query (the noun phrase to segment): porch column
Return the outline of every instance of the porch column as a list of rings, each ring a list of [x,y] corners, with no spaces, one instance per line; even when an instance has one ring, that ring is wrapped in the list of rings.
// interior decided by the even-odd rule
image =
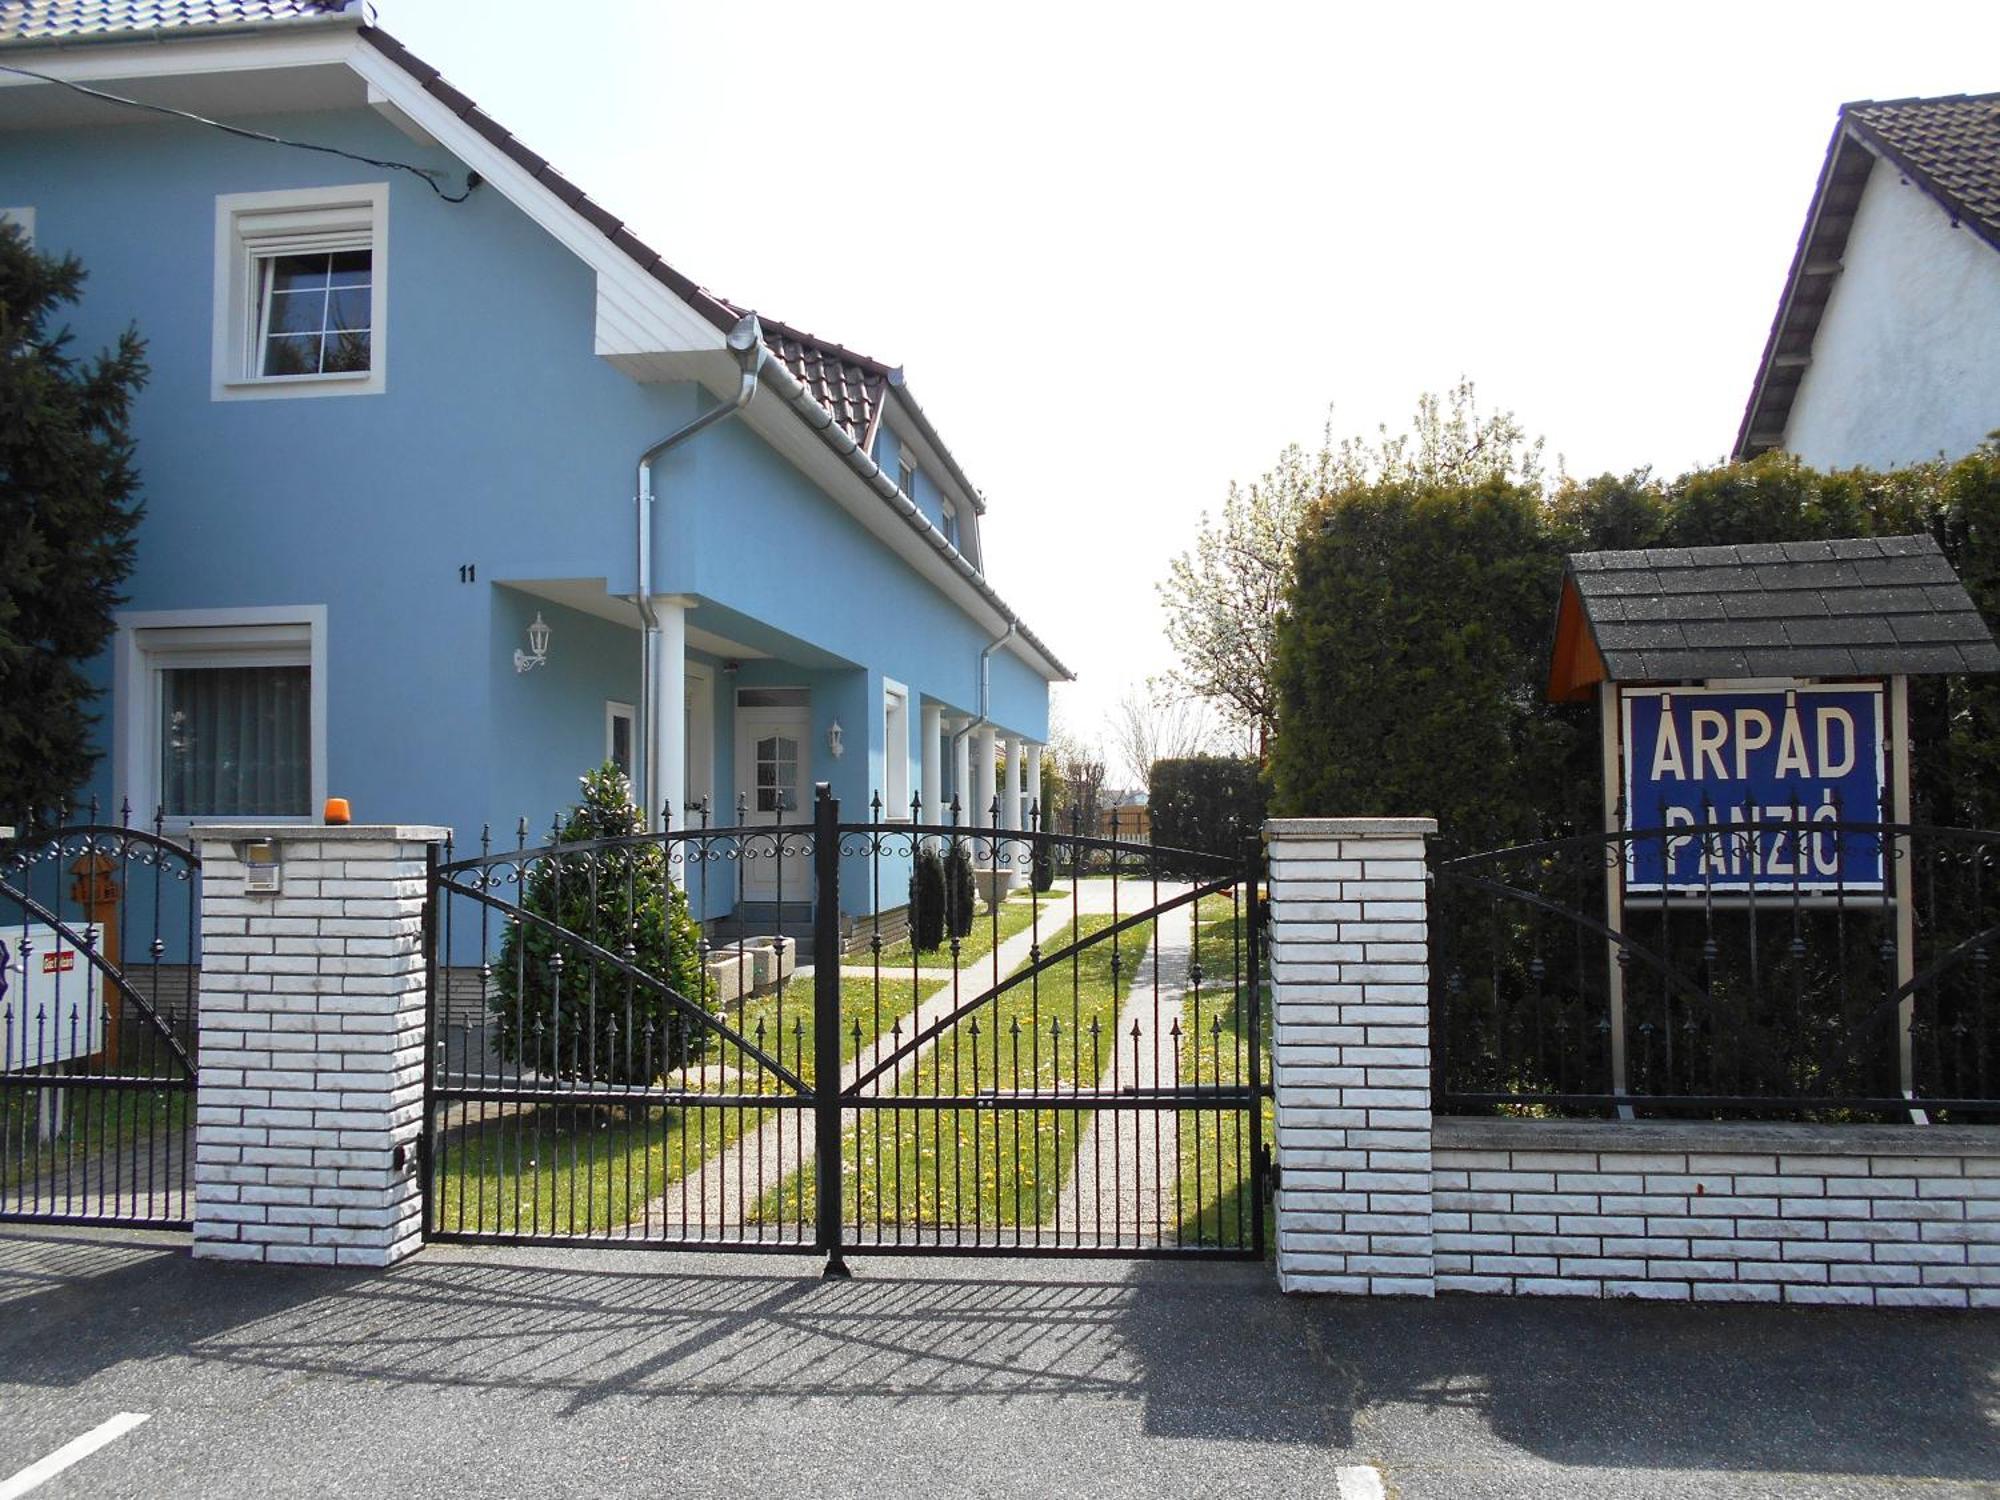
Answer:
[[[662,827],[662,813],[667,810],[672,827],[685,825],[686,748],[685,739],[686,695],[686,607],[690,601],[683,596],[663,596],[654,601],[659,623],[658,647],[654,659],[652,742],[648,749],[647,826],[656,830]],[[677,879],[683,873],[680,864],[669,862]]]
[[[920,739],[921,747],[919,792],[921,799],[920,821],[934,825],[946,822],[947,818],[941,792],[943,715],[940,706],[924,702],[920,710]]]
[[[1001,827],[1019,832],[1025,825],[1022,815],[1021,774],[1024,753],[1020,737],[1010,736],[1004,742],[1004,778],[1001,799]],[[1028,853],[1027,845],[1019,841],[1009,841],[1004,848],[1005,859],[1001,866],[1000,883],[1003,889],[1010,889],[1019,884]]]
[[[989,724],[980,728],[972,737],[973,775],[973,806],[969,811],[969,823],[976,828],[990,828],[992,808],[996,798],[996,763],[998,744],[996,729]]]
[[[1031,742],[1026,745],[1025,806],[1022,826],[1038,823],[1042,831],[1047,831],[1050,809],[1041,806],[1042,772],[1041,768],[1043,745]],[[1037,812],[1039,817],[1029,817],[1030,812]]]
[[[961,803],[960,826],[972,821],[971,804],[973,800],[970,774],[972,735],[959,733],[965,726],[961,723],[953,728],[953,777],[950,795]]]

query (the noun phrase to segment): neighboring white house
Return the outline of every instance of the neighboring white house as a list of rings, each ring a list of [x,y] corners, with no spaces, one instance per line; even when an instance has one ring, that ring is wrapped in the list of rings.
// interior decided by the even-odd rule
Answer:
[[[1818,468],[1885,467],[1965,455],[2000,426],[2000,94],[1846,104],[1840,113],[1734,447],[1738,459],[1781,448]]]

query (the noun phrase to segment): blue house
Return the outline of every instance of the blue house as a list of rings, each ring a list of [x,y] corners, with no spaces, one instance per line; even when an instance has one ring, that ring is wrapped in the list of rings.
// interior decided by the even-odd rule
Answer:
[[[77,254],[90,274],[74,334],[89,349],[136,322],[153,372],[133,418],[147,508],[115,647],[102,663],[104,761],[93,792],[184,829],[196,823],[315,821],[328,794],[350,798],[358,822],[448,822],[466,848],[488,824],[504,835],[573,801],[578,773],[609,758],[630,770],[655,820],[805,820],[812,783],[829,782],[851,820],[879,793],[891,818],[962,803],[1023,825],[1061,663],[995,591],[982,566],[986,504],[897,370],[698,287],[390,36],[354,0],[8,0],[0,9],[0,208],[47,252]],[[775,900],[780,872],[769,860],[744,871],[743,903]],[[738,893],[715,891],[701,915],[727,916]],[[784,872],[787,903],[806,872]]]

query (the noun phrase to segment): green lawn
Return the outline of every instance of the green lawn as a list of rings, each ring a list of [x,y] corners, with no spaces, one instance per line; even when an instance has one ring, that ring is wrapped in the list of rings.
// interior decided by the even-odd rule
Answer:
[[[880,1224],[918,1231],[940,1226],[1028,1226],[1049,1218],[1089,1110],[968,1109],[852,1110],[858,1117],[843,1139],[844,1215],[865,1231]],[[1118,981],[1113,983],[1113,945],[1104,941],[981,1007],[942,1035],[929,1050],[885,1079],[881,1092],[907,1098],[1095,1087],[1110,1062],[1118,1000],[1142,973],[1150,973],[1151,924],[1140,924],[1117,939]],[[783,1189],[786,1209],[802,1201],[812,1214],[813,1184],[792,1182]],[[1081,922],[1084,936],[1111,925],[1109,915],[1090,915]],[[779,1199],[768,1196],[762,1212],[775,1218]]]
[[[447,1231],[521,1234],[637,1233],[646,1207],[672,1185],[770,1118],[799,1111],[749,1106],[607,1107],[542,1106],[525,1110],[491,1104],[463,1106],[448,1123],[436,1163],[436,1226]],[[776,992],[728,1006],[727,1023],[810,1083],[815,1073],[811,982],[789,982],[781,1002]],[[879,1025],[885,1032],[914,1008],[918,990],[908,979],[846,979],[842,985],[843,1059],[854,1057],[858,1025],[864,1047]],[[733,1045],[713,1045],[702,1060],[704,1071],[673,1075],[672,1084],[711,1093],[778,1093],[778,1086],[765,1069],[739,1067],[741,1056]]]
[[[1247,920],[1239,905],[1226,895],[1207,897],[1198,905],[1196,947],[1205,982],[1184,1001],[1181,1076],[1183,1085],[1237,1085],[1249,1079],[1249,1006]],[[1240,1108],[1181,1112],[1179,1119],[1179,1240],[1184,1244],[1242,1248],[1251,1244],[1254,1226],[1249,1216],[1262,1208],[1250,1201],[1250,1133]],[[1259,1014],[1263,1074],[1268,1077],[1272,1032],[1268,1003]],[[1274,1105],[1269,1098],[1260,1101],[1265,1142],[1274,1140]]]
[[[1044,947],[1070,920],[1071,910],[1069,899],[1044,892],[1039,900],[1039,918],[1037,922],[1037,904],[1022,892],[1002,902],[997,912],[989,915],[982,907],[975,913],[972,930],[960,939],[955,955],[949,942],[937,949],[915,953],[917,966],[932,968],[961,967],[989,957],[997,945],[1037,925]],[[912,947],[907,939],[883,948],[880,961],[883,970],[908,969],[912,962]],[[870,961],[870,949],[864,944],[848,957],[848,962],[866,966]]]
[[[40,1088],[0,1090],[0,1190],[9,1202],[33,1202],[38,1182],[43,1193],[76,1198],[109,1190],[103,1173],[127,1147],[139,1152],[172,1149],[175,1184],[158,1175],[166,1170],[164,1156],[149,1180],[147,1165],[138,1166],[136,1184],[140,1191],[177,1192],[196,1102],[193,1089],[115,1089],[73,1085],[60,1089],[65,1099],[62,1131],[47,1140],[37,1138]]]
[[[645,1209],[669,1186],[777,1111],[740,1107],[631,1108],[531,1107],[474,1104],[457,1107],[436,1150],[434,1203],[435,1227],[448,1233],[641,1235]]]

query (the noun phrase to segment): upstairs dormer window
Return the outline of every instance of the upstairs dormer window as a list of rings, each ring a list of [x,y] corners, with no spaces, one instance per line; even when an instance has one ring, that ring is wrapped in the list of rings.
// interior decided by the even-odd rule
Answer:
[[[387,184],[365,184],[345,187],[224,195],[217,199],[214,399],[381,393],[385,386]]]
[[[941,531],[954,548],[961,548],[961,537],[957,509],[949,499],[941,502]]]
[[[910,449],[903,447],[899,453],[897,486],[904,496],[915,500],[916,482],[918,468],[914,455]]]

